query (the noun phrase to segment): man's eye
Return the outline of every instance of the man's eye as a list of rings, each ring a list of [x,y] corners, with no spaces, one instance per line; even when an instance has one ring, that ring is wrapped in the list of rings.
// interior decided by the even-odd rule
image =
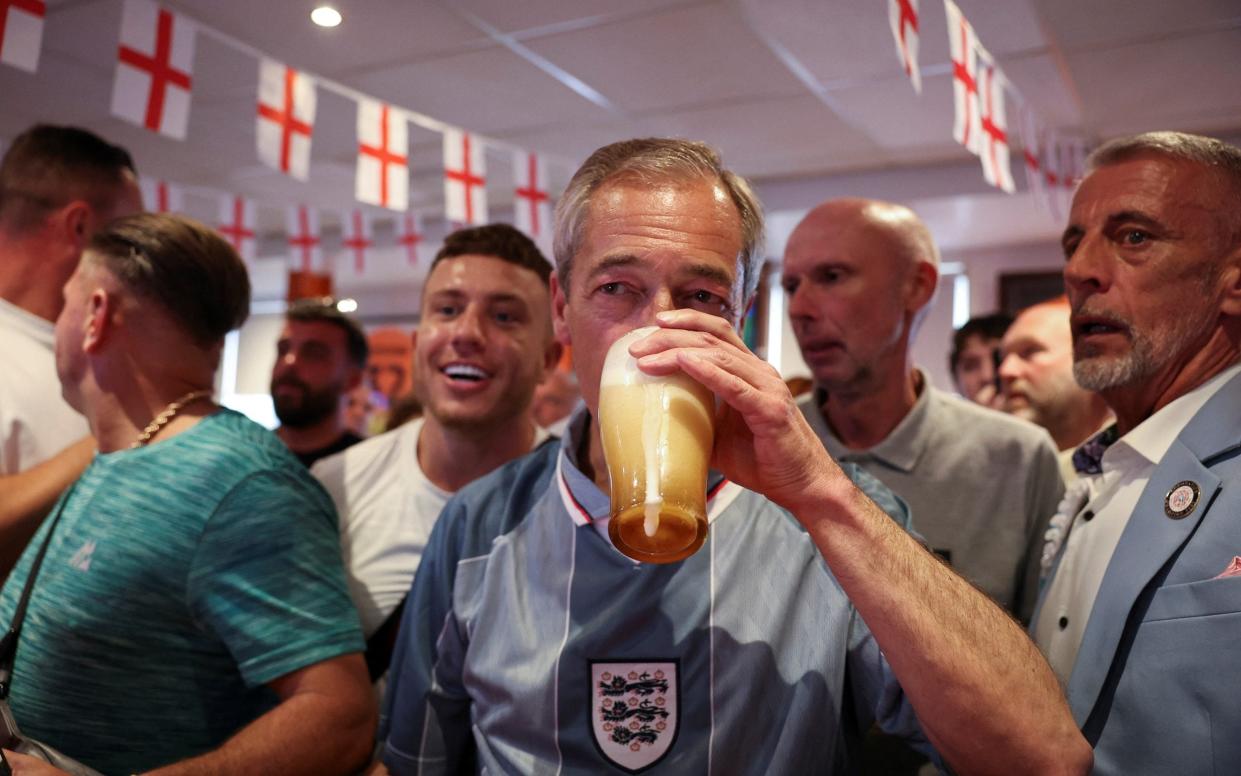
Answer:
[[[799,281],[795,279],[785,279],[782,283],[783,290],[787,295],[792,296],[796,291],[799,286]]]
[[[440,315],[445,316],[451,316],[457,312],[457,307],[454,305],[441,305],[436,308],[436,312]]]
[[[612,282],[601,285],[599,288],[600,292],[606,295],[617,295],[623,291],[623,284],[619,282]]]
[[[718,296],[709,292],[700,290],[695,292],[692,297],[695,301],[704,304],[718,304],[724,301]]]
[[[1143,244],[1150,240],[1150,235],[1144,231],[1133,229],[1122,232],[1122,240],[1126,245],[1135,246]]]

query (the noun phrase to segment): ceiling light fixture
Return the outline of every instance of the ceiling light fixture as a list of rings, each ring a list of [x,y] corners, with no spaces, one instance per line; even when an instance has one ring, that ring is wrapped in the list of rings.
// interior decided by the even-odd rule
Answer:
[[[351,313],[356,311],[358,307],[358,304],[355,299],[349,298],[342,298],[336,304],[337,310],[342,313]]]
[[[339,11],[332,7],[327,5],[322,5],[315,8],[311,13],[311,19],[313,23],[319,26],[329,28],[338,26],[342,22],[342,17]]]

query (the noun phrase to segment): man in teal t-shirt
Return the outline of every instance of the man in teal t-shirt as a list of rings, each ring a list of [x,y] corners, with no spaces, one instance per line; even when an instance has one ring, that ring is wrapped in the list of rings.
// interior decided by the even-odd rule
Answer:
[[[95,239],[65,290],[66,306],[57,325],[57,366],[66,399],[87,416],[101,452],[38,533],[0,594],[0,626],[9,627],[39,548],[51,534],[31,595],[18,645],[9,701],[22,732],[104,773],[133,773],[185,761],[207,772],[344,774],[361,767],[372,745],[374,716],[357,617],[346,591],[333,508],[326,493],[272,434],[238,414],[212,405],[209,391],[223,336],[246,318],[249,289],[244,267],[231,248],[204,226],[180,217],[145,215],[119,220]]]

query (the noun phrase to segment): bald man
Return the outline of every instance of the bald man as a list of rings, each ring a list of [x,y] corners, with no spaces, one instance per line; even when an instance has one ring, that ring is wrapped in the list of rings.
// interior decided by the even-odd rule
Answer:
[[[789,315],[803,355],[815,379],[815,390],[800,401],[801,409],[835,459],[855,462],[889,486],[910,505],[914,527],[938,554],[1016,616],[1027,621],[1035,601],[1043,530],[1063,491],[1055,451],[1045,430],[938,391],[912,363],[911,345],[933,297],[938,279],[938,252],[925,225],[906,206],[861,199],[826,201],[811,211],[790,236],[784,260],[783,286],[789,297]]]
[[[1005,412],[1032,422],[1047,430],[1059,451],[1062,475],[1068,480],[1077,477],[1070,458],[1076,448],[1113,421],[1112,413],[1101,395],[1080,386],[1073,376],[1073,347],[1070,323],[1070,306],[1066,296],[1034,305],[1021,312],[1007,331],[1001,343],[1002,361],[999,368],[1002,408]]]

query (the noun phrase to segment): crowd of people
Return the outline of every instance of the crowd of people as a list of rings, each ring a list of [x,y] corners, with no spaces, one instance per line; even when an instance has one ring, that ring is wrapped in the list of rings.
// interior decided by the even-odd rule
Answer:
[[[1241,495],[1231,489],[1241,476],[1241,150],[1211,138],[1164,131],[1105,142],[1091,157],[1063,231],[1065,294],[1016,313],[977,318],[956,332],[949,361],[960,397],[933,386],[910,352],[938,285],[939,251],[919,216],[902,204],[847,197],[813,207],[790,235],[780,269],[790,322],[812,378],[797,397],[779,373],[747,348],[738,333],[765,260],[763,210],[750,185],[701,142],[642,138],[601,147],[579,167],[556,206],[554,258],[504,223],[452,232],[426,272],[413,339],[413,394],[392,406],[387,431],[368,436],[367,335],[329,299],[290,304],[271,373],[275,434],[212,399],[224,336],[247,320],[251,291],[244,263],[214,231],[184,216],[143,214],[130,154],[83,129],[38,125],[16,139],[0,164],[0,622],[0,744],[12,773],[304,774],[525,773],[917,773],[1220,773],[1241,757],[1234,700],[1241,682],[1227,660],[1241,624]],[[718,405],[703,549],[676,564],[638,564],[611,545],[609,480],[597,417],[604,357],[611,343],[641,325],[658,328],[628,350],[648,375],[683,373],[713,392]]]

